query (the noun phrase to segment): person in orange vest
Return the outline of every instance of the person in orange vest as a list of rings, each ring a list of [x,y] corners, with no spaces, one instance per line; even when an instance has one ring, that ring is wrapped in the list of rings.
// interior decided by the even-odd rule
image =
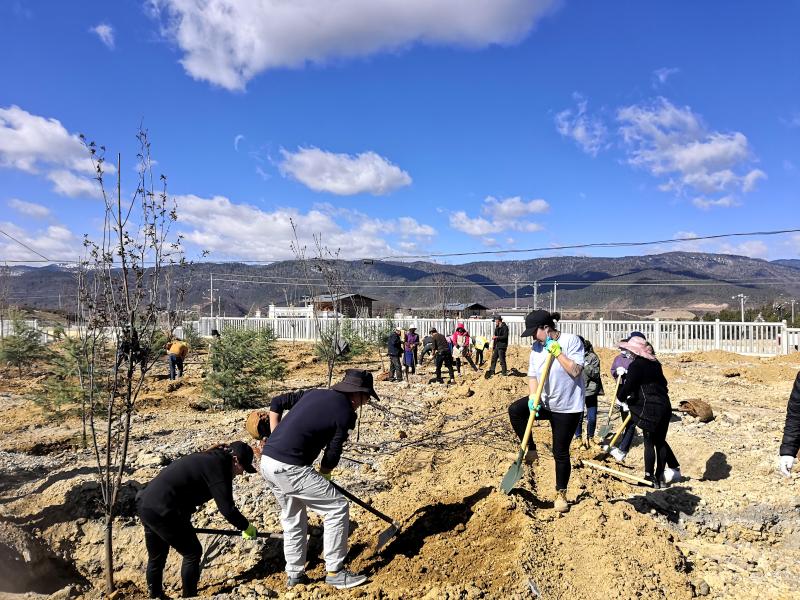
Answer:
[[[167,344],[167,350],[170,369],[170,373],[169,380],[176,380],[176,368],[177,370],[177,377],[183,377],[183,366],[184,360],[188,353],[189,347],[187,343],[176,336]]]

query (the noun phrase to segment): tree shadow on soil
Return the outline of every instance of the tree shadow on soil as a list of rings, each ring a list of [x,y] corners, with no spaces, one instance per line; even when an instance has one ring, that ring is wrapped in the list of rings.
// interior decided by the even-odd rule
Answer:
[[[102,497],[99,482],[89,479],[70,489],[65,496],[64,502],[45,507],[36,515],[15,517],[12,522],[31,528],[37,528],[43,531],[56,524],[76,520],[81,518],[94,519],[103,516]],[[136,515],[135,496],[144,485],[134,480],[124,481],[118,493],[115,513],[115,517],[132,517]]]
[[[0,503],[6,503],[15,501],[33,494],[40,494],[55,483],[83,475],[91,474],[96,472],[96,468],[85,466],[63,471],[49,476],[40,484],[34,489],[19,495],[0,499]],[[39,478],[43,474],[44,468],[38,468],[33,470],[24,472],[24,476],[10,478],[14,482],[13,487],[17,488],[23,483]],[[0,485],[0,492],[12,487],[12,483],[8,481],[3,481]]]
[[[680,486],[673,486],[668,488],[645,493],[644,495],[615,500],[611,502],[629,502],[640,514],[649,514],[653,509],[664,515],[672,523],[678,523],[681,514],[693,515],[700,501],[700,497],[690,492],[688,488]]]
[[[720,481],[728,478],[732,470],[731,466],[727,461],[727,455],[721,452],[716,451],[707,459],[704,473],[700,480],[711,481]]]
[[[485,486],[465,498],[461,501],[447,504],[437,503],[424,506],[413,513],[409,519],[414,521],[409,525],[404,525],[396,536],[383,551],[378,561],[371,566],[370,570],[374,572],[389,563],[399,554],[410,558],[419,554],[427,538],[440,533],[451,532],[460,524],[466,524],[471,518],[473,514],[472,508],[476,503],[490,495],[494,488]]]

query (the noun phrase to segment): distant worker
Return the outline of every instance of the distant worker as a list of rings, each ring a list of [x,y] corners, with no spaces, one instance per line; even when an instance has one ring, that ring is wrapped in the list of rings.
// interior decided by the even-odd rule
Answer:
[[[432,356],[436,356],[433,353],[433,339],[432,335],[428,334],[423,338],[422,343],[423,348],[421,354],[419,358],[419,364],[422,365],[424,361],[426,355],[430,353]]]
[[[636,425],[630,422],[619,439],[617,446],[609,449],[610,455],[618,462],[624,462],[635,436]],[[624,384],[628,368],[635,357],[628,351],[622,348],[620,352],[614,359],[611,366],[611,376],[618,382],[617,389]],[[620,409],[621,422],[624,422],[627,418],[629,409],[627,404],[617,398],[612,399]],[[629,336],[621,340],[621,342],[627,342],[635,338],[640,338],[646,340],[644,334],[638,331],[633,331]]]
[[[400,327],[396,327],[388,337],[387,346],[387,354],[389,358],[389,381],[403,381],[401,359],[403,352],[403,347],[401,339],[401,333],[402,331]]]
[[[471,338],[463,323],[458,323],[456,328],[451,336],[450,340],[452,344],[452,353],[455,361],[456,371],[461,375],[461,358],[467,361],[474,371],[478,370],[471,357]]]
[[[417,352],[419,344],[419,336],[416,332],[416,327],[411,326],[407,331],[404,342],[404,350],[403,359],[406,375],[406,380],[408,381],[409,370],[414,375],[415,371],[417,360]]]
[[[594,442],[594,436],[596,428],[598,404],[598,396],[604,394],[601,376],[601,370],[600,359],[594,351],[590,341],[578,335],[584,346],[584,367],[582,373],[585,390],[585,405],[587,426],[586,431],[587,435],[584,445],[588,449]],[[575,438],[580,441],[582,436],[583,412],[580,418],[575,434]]]
[[[191,515],[212,498],[222,514],[248,541],[257,537],[257,531],[237,509],[233,497],[233,478],[245,472],[255,473],[253,448],[242,442],[237,441],[182,457],[163,469],[136,497],[137,511],[142,522],[148,559],[146,573],[149,598],[167,598],[163,591],[163,572],[171,546],[183,557],[181,572],[183,598],[197,596],[197,586],[200,576],[203,549],[192,526]]]
[[[557,512],[566,512],[570,509],[566,494],[571,471],[570,444],[584,409],[585,394],[582,373],[584,362],[584,346],[578,335],[557,331],[555,322],[560,318],[560,314],[537,309],[526,316],[523,337],[534,337],[530,355],[528,372],[529,384],[529,395],[514,402],[508,408],[511,425],[521,441],[524,437],[530,415],[534,407],[535,396],[548,356],[552,355],[553,359],[548,376],[543,387],[535,419],[550,421],[552,437],[552,452],[555,464],[556,499],[553,506]],[[538,458],[535,441],[531,434],[525,458],[526,464],[533,464]]]
[[[356,423],[356,410],[372,398],[379,399],[374,389],[372,374],[364,370],[348,369],[342,381],[327,389],[316,389],[286,393],[273,398],[270,405],[271,434],[263,446],[260,470],[281,509],[281,519],[288,588],[308,581],[305,573],[307,554],[307,509],[322,515],[323,522],[323,553],[327,574],[325,582],[339,589],[351,588],[366,583],[367,577],[344,569],[344,563],[348,549],[349,519],[349,504],[346,498],[330,484],[331,473],[338,464],[343,446]],[[319,471],[311,466],[324,448]]]
[[[170,371],[169,380],[176,380],[176,369],[177,371],[177,376],[182,378],[183,374],[184,360],[188,354],[189,348],[188,344],[178,337],[174,337],[167,345],[167,349]]]
[[[796,460],[797,454],[800,449],[800,372],[798,372],[794,384],[787,406],[787,411],[783,436],[779,452],[780,456],[779,461],[781,474],[787,477],[791,477],[791,472]]]
[[[478,336],[473,339],[473,345],[475,350],[476,362],[478,366],[483,366],[484,362],[484,350],[489,349],[489,343],[488,339],[484,336]]]
[[[484,376],[488,379],[495,374],[496,364],[499,358],[501,369],[501,374],[505,376],[507,374],[506,353],[508,347],[509,329],[507,325],[503,322],[502,316],[499,315],[495,317],[495,329],[492,338],[492,345],[493,349],[490,367],[486,372]]]
[[[450,378],[448,383],[455,383],[455,378],[454,374],[452,353],[447,339],[444,335],[440,333],[433,327],[429,332],[432,337],[433,343],[433,354],[435,362],[435,367],[436,371],[435,378],[429,382],[444,383],[441,373],[442,365],[445,365],[448,369]]]

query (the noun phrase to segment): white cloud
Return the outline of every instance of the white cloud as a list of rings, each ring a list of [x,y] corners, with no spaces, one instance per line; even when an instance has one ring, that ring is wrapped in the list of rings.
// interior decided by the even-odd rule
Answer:
[[[242,134],[237,134],[234,139],[234,148],[238,153],[239,147],[238,148],[240,141],[244,139],[246,137]]]
[[[42,168],[55,166],[88,172],[93,172],[87,152],[77,135],[69,133],[58,120],[31,114],[17,106],[13,105],[8,108],[0,108],[0,166],[22,170],[31,173],[38,173]]]
[[[754,258],[767,258],[769,254],[769,248],[765,242],[758,240],[749,240],[736,245],[723,243],[716,252],[722,253],[739,255]]]
[[[360,212],[336,208],[329,205],[320,205],[304,213],[294,208],[280,208],[269,213],[251,205],[235,203],[225,197],[202,198],[194,195],[177,196],[179,222],[186,233],[186,239],[200,248],[212,251],[214,257],[267,260],[295,258],[291,249],[294,239],[290,220],[296,224],[301,245],[305,245],[310,253],[314,247],[313,235],[321,235],[323,245],[334,251],[339,248],[341,259],[369,256],[400,256],[418,240],[428,240],[437,233],[432,227],[419,223],[411,217],[383,220],[370,217]],[[341,225],[336,218],[343,218],[348,226]]]
[[[734,206],[738,204],[733,194],[737,192],[747,193],[753,190],[757,181],[767,177],[763,171],[749,167],[754,158],[746,136],[740,132],[723,133],[708,130],[701,118],[688,107],[678,108],[663,97],[650,104],[634,105],[620,108],[617,113],[622,138],[627,150],[629,164],[647,170],[654,176],[665,180],[658,186],[662,191],[689,192],[700,193],[703,197],[695,200],[694,204],[702,209],[712,206]],[[712,194],[721,194],[716,198],[706,198]]]
[[[55,224],[41,230],[28,231],[10,222],[2,222],[0,227],[21,242],[37,251],[43,256],[54,261],[60,261],[75,260],[82,253],[82,239],[72,233],[69,229],[62,225]],[[5,260],[14,261],[39,261],[42,257],[14,241],[4,236],[0,236],[0,254]]]
[[[114,30],[112,26],[106,23],[101,23],[89,30],[90,32],[95,33],[104,45],[109,49],[113,50],[115,46]]]
[[[668,68],[664,67],[658,69],[653,72],[653,87],[656,88],[664,85],[671,76],[679,73],[681,69],[674,67]]]
[[[449,223],[451,227],[459,231],[478,237],[483,237],[505,231],[535,232],[542,230],[542,225],[523,219],[529,215],[549,211],[549,204],[541,199],[525,201],[519,196],[499,199],[489,195],[484,201],[482,212],[486,217],[469,217],[465,211],[457,211],[449,215]],[[490,237],[484,239],[484,243],[495,244],[495,240]]]
[[[242,90],[251,78],[266,70],[280,68],[301,68],[308,64],[325,64],[338,59],[368,56],[379,52],[398,51],[417,44],[481,48],[496,44],[505,45],[521,41],[539,20],[559,4],[559,0],[337,0],[334,10],[327,0],[261,1],[214,0],[148,0],[153,15],[159,19],[163,34],[174,41],[183,52],[181,63],[190,76],[233,90]]]
[[[51,213],[49,209],[42,205],[21,200],[16,198],[12,198],[7,203],[8,206],[21,214],[31,217],[41,219],[49,217]]]
[[[97,181],[88,177],[76,175],[73,172],[65,170],[54,170],[47,174],[47,178],[54,184],[54,190],[59,194],[71,197],[83,197],[102,198],[102,193]]]
[[[374,152],[366,152],[355,155],[330,153],[314,147],[301,148],[296,152],[282,151],[283,161],[278,164],[283,175],[292,177],[315,191],[323,191],[339,195],[351,195],[363,193],[369,193],[373,195],[383,195],[402,187],[410,185],[412,180],[409,174]]]
[[[728,195],[720,198],[710,199],[702,196],[696,197],[692,199],[692,204],[700,209],[707,210],[713,208],[728,208],[738,206],[739,204],[734,197]]]
[[[573,96],[577,104],[576,109],[566,109],[558,113],[555,118],[556,130],[563,136],[573,139],[583,151],[595,157],[606,145],[607,129],[600,119],[587,115],[587,100],[581,95],[576,92]]]

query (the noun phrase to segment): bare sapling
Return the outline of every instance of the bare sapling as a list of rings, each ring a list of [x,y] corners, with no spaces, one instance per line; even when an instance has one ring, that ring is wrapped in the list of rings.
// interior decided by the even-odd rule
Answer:
[[[177,312],[177,302],[185,292],[175,285],[176,275],[186,264],[180,238],[170,231],[177,219],[176,205],[167,196],[165,176],[161,175],[159,189],[155,187],[148,134],[141,128],[136,136],[139,144],[137,186],[128,198],[123,198],[121,156],[117,155],[115,190],[109,192],[105,183],[106,165],[104,148],[80,136],[89,153],[103,201],[104,213],[101,239],[84,238],[85,257],[80,261],[78,276],[79,304],[77,313],[81,359],[86,368],[79,370],[79,383],[83,392],[83,408],[95,459],[105,525],[104,547],[105,587],[107,592],[114,591],[113,527],[118,496],[123,486],[123,477],[128,457],[132,420],[137,399],[148,371],[160,357],[165,337],[158,324],[165,320],[171,328],[170,312]]]

